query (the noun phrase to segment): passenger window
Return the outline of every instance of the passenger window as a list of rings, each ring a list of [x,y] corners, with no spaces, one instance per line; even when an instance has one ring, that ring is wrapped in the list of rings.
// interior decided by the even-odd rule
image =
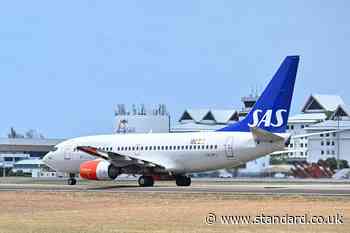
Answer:
[[[156,150],[156,146],[153,146],[153,150]]]
[[[161,146],[161,150],[164,150],[164,146]]]
[[[188,150],[188,146],[186,144],[185,149]]]
[[[210,149],[213,149],[213,145],[210,145]]]
[[[203,146],[202,144],[202,150],[206,149],[205,148],[204,144]]]
[[[169,150],[172,150],[172,146],[169,146]]]
[[[131,151],[131,147],[129,145],[128,150]]]
[[[218,147],[218,145],[215,145],[215,149],[219,148]]]
[[[168,146],[165,146],[165,150],[168,150]]]
[[[145,146],[145,150],[148,150],[148,146]]]
[[[208,150],[209,149],[209,145],[206,145],[206,149]]]
[[[192,146],[190,144],[189,149],[190,150],[192,150]]]

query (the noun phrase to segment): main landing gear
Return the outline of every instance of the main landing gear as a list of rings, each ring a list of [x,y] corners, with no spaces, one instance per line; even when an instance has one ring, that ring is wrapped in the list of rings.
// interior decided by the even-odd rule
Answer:
[[[75,185],[76,183],[77,182],[75,178],[75,174],[74,173],[70,173],[69,176],[70,177],[67,182],[69,186],[70,185]]]
[[[183,175],[178,175],[176,176],[175,177],[176,181],[176,185],[179,186],[190,186],[191,182],[191,177]]]
[[[147,176],[144,175],[140,176],[138,180],[139,186],[144,187],[150,187],[154,185],[154,178],[151,176]]]

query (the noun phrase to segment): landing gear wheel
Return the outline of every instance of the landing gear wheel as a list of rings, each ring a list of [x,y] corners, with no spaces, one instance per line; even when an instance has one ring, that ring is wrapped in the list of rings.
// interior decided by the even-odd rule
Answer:
[[[67,182],[69,186],[70,185],[75,185],[77,182],[75,178],[75,174],[74,173],[70,173],[69,176],[70,177]]]
[[[175,177],[176,181],[176,185],[179,186],[190,186],[191,184],[191,177],[183,175],[178,175]]]
[[[75,178],[69,178],[67,182],[68,182],[68,185],[75,185],[77,181],[76,180]]]
[[[144,187],[150,187],[154,185],[154,180],[152,176],[140,176],[138,180],[139,186]]]

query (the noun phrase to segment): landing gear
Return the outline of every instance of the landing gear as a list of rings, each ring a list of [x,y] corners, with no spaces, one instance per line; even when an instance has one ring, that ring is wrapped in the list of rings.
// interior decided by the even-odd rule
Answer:
[[[154,180],[152,176],[140,176],[138,180],[139,186],[144,187],[150,187],[154,185]]]
[[[70,177],[67,182],[69,186],[70,185],[75,185],[76,183],[77,182],[75,178],[75,174],[74,173],[70,173],[69,176]]]
[[[178,175],[175,177],[176,181],[176,185],[179,186],[190,186],[191,182],[191,177],[183,175]]]

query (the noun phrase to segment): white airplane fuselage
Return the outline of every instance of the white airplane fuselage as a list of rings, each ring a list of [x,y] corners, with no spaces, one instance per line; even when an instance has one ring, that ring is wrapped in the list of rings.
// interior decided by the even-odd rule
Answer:
[[[155,164],[163,166],[165,171],[175,174],[181,174],[219,169],[224,168],[231,168],[242,164],[273,152],[283,150],[285,146],[283,142],[288,138],[289,134],[276,134],[286,139],[283,141],[273,142],[255,140],[251,132],[197,132],[193,133],[171,133],[125,134],[101,135],[75,138],[62,142],[56,146],[56,151],[50,152],[44,157],[44,161],[47,165],[60,172],[75,173],[79,173],[80,165],[84,162],[97,158],[82,151],[76,150],[77,147],[81,145],[95,147],[100,149],[151,162]]]

